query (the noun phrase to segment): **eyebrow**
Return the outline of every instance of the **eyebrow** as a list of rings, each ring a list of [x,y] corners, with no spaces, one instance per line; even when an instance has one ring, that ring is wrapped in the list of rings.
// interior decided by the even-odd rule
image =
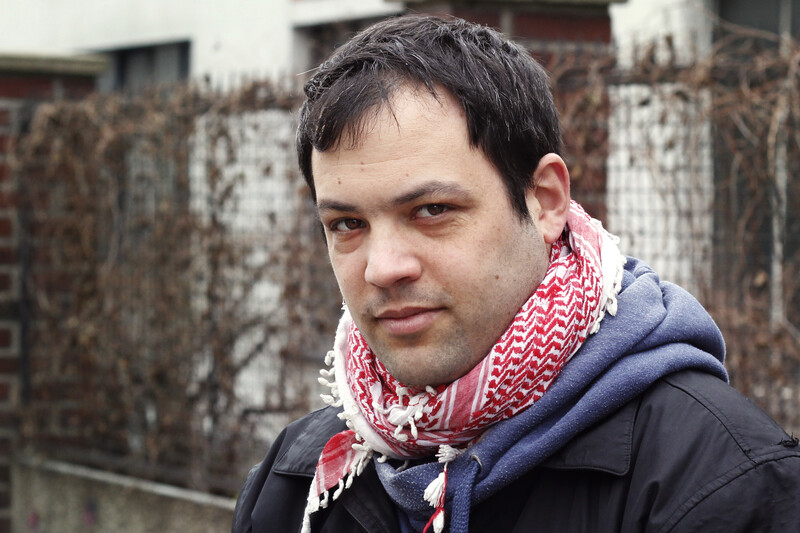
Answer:
[[[457,183],[435,180],[423,184],[418,187],[392,198],[382,206],[391,208],[401,206],[427,196],[436,195],[445,195],[462,199],[467,199],[470,195],[469,191]],[[334,200],[326,200],[324,199],[317,202],[317,212],[329,211],[352,212],[360,211],[356,205]]]

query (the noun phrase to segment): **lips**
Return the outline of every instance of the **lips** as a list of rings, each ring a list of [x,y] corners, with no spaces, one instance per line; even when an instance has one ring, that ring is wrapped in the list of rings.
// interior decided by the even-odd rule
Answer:
[[[438,308],[405,307],[403,308],[387,310],[377,315],[376,318],[381,327],[392,335],[401,336],[407,336],[419,334],[429,326],[435,319],[442,310]]]

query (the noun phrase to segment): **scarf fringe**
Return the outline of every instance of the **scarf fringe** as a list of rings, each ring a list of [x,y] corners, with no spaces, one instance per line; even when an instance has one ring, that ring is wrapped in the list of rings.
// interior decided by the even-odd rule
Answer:
[[[338,499],[344,490],[350,488],[355,478],[362,473],[373,456],[373,452],[367,444],[354,443],[350,446],[355,452],[347,475],[340,479],[333,494],[330,494],[330,490],[326,489],[319,494],[317,494],[316,488],[318,484],[317,476],[315,475],[307,501],[302,524],[302,533],[310,533],[310,515],[315,512],[321,509],[327,508],[330,502]]]
[[[599,220],[593,218],[591,222],[598,228],[602,240],[600,249],[601,265],[603,276],[603,289],[598,317],[590,330],[590,334],[595,334],[599,330],[601,322],[606,314],[615,316],[617,311],[617,297],[621,289],[624,269],[627,260],[618,247],[620,241],[618,237],[605,230]]]

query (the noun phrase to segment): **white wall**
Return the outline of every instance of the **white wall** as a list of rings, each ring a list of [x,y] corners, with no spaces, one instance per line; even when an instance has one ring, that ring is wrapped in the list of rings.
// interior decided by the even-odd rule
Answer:
[[[291,3],[292,23],[299,27],[332,22],[337,20],[376,17],[386,16],[400,11],[404,8],[402,1],[380,0],[296,0]]]
[[[697,53],[703,55],[710,49],[713,18],[713,7],[716,0],[627,0],[627,3],[611,5],[610,10],[613,38],[618,47],[619,61],[623,66],[630,65],[633,59],[632,55],[636,45],[647,44],[657,40],[663,43],[663,39],[667,34],[672,37],[679,61],[690,59]],[[666,51],[661,48],[661,57],[666,56]]]
[[[400,10],[399,4],[378,0],[193,0],[0,0],[0,53],[70,53],[100,51],[179,41],[191,41],[191,76],[211,75],[213,79],[225,81],[239,75],[260,76],[294,74],[293,28],[345,18],[380,16]]]
[[[221,2],[213,0],[117,0],[111,1],[89,0],[0,0],[0,52],[69,53],[99,51],[178,41],[191,41],[191,74],[196,75],[208,74],[228,76],[233,73],[272,74],[287,70],[292,53],[285,44],[291,41],[288,0],[238,0],[234,2]]]

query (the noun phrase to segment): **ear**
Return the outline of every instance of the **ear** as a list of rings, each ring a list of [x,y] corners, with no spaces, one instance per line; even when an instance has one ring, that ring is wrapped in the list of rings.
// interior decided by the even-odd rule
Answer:
[[[569,173],[565,164],[561,157],[553,153],[549,153],[542,157],[534,173],[533,180],[534,186],[529,188],[526,193],[526,201],[532,217],[547,244],[551,244],[559,238],[566,224],[570,206],[570,182]]]

